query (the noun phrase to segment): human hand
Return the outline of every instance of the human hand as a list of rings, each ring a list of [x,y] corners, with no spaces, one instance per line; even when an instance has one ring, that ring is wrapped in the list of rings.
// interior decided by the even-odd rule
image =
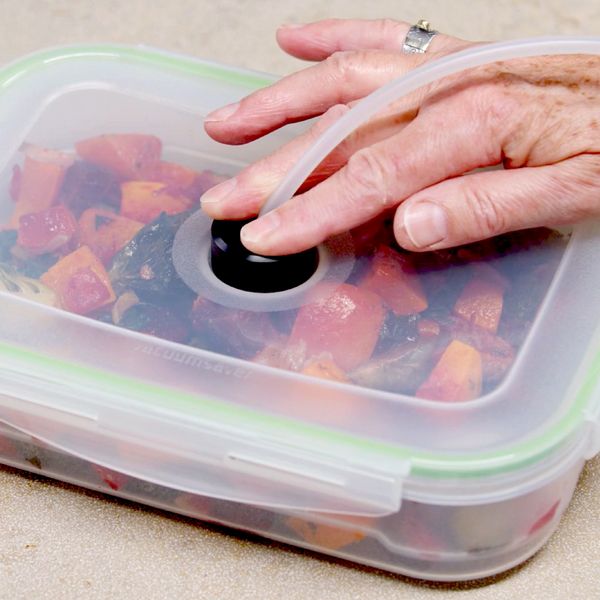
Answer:
[[[242,229],[242,241],[252,251],[264,254],[286,254],[306,249],[341,231],[351,229],[390,209],[395,209],[394,232],[400,245],[410,250],[432,250],[470,242],[512,230],[572,223],[600,213],[600,58],[595,56],[561,56],[515,60],[477,68],[429,85],[397,103],[349,136],[315,171],[296,197]],[[311,130],[243,171],[237,177],[212,189],[201,199],[204,210],[215,218],[245,218],[256,214],[287,172],[320,133],[363,96],[423,62],[470,46],[468,42],[437,34],[426,54],[402,54],[401,47],[409,24],[391,21],[331,21],[279,29],[278,40],[283,49],[298,57],[321,62],[254,93],[238,104],[207,116],[206,131],[218,141],[235,144],[247,142],[291,122],[322,115]],[[470,173],[475,168],[504,165],[504,170]]]

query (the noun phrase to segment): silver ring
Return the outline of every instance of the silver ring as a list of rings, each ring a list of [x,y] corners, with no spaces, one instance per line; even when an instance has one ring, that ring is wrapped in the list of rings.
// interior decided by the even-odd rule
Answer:
[[[425,53],[433,38],[438,32],[432,29],[430,23],[425,20],[419,20],[416,25],[411,26],[407,33],[402,49],[404,53],[410,54],[417,53]]]

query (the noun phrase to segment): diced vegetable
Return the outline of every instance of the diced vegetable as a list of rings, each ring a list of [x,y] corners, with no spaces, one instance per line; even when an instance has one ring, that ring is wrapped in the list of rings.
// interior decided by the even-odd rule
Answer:
[[[212,510],[215,499],[189,493],[180,493],[175,499],[173,503],[181,513],[206,520],[210,520],[212,516]]]
[[[76,150],[80,157],[86,161],[107,169],[114,174],[124,180],[142,179],[144,174],[152,165],[160,160],[162,149],[162,144],[159,138],[151,135],[141,134],[108,134],[80,141],[75,146]]]
[[[315,522],[297,517],[288,517],[284,519],[285,524],[301,538],[310,544],[322,548],[334,550],[340,549],[363,540],[367,534],[364,530],[372,526],[375,521],[374,517],[343,515],[331,515],[340,521],[340,525],[334,525]]]
[[[369,412],[370,404],[360,395],[344,389],[333,389],[329,388],[321,393],[309,394],[304,394],[300,401],[294,402],[282,400],[285,404],[285,414],[293,417],[315,421],[334,427],[343,427],[362,422]],[[326,356],[312,358],[305,362],[301,369],[302,374],[321,379],[343,383],[350,383],[351,379],[335,362]]]
[[[181,165],[175,163],[164,161],[160,161],[149,166],[144,173],[144,179],[148,181],[157,182],[164,184],[166,192],[174,196],[184,196],[193,202],[197,202],[204,190],[203,178],[202,174]]]
[[[345,382],[349,382],[350,380],[346,375],[332,360],[324,359],[314,359],[307,362],[304,366],[301,372],[306,375],[334,381]]]
[[[96,464],[91,464],[92,469],[99,475],[103,482],[111,488],[111,489],[116,491],[122,488],[130,478],[124,474]]]
[[[498,383],[502,378],[514,360],[515,351],[512,345],[502,338],[478,326],[472,324],[460,318],[452,317],[444,321],[444,334],[474,347],[479,351],[482,361],[483,376],[487,386]]]
[[[289,346],[304,345],[306,349],[306,358],[330,352],[332,360],[343,370],[352,370],[370,358],[378,339],[380,329],[385,317],[385,311],[378,296],[370,291],[348,284],[332,285],[323,283],[316,286],[310,293],[308,302],[299,311],[289,341]]]
[[[258,364],[266,365],[271,367],[284,369],[292,371],[300,371],[303,367],[306,361],[306,354],[304,345],[286,346],[286,339],[279,338],[273,342],[265,345],[264,348],[253,357],[252,361]]]
[[[20,217],[17,243],[32,255],[54,252],[67,244],[77,232],[77,222],[69,209],[62,205],[58,205],[39,212],[26,214]]]
[[[143,227],[137,234],[113,259],[110,275],[114,288],[119,295],[129,290],[133,291],[141,298],[150,302],[171,307],[184,305],[189,309],[196,296],[180,279],[174,268],[171,252],[175,234],[179,227],[188,218],[189,212],[171,216],[163,213],[153,222]]]
[[[17,199],[10,224],[17,229],[20,218],[24,215],[41,211],[47,209],[53,205],[57,197],[66,172],[73,162],[73,157],[67,154],[34,146],[28,146],[26,150],[24,166],[19,178]]]
[[[279,334],[271,322],[267,313],[233,309],[219,305],[199,296],[194,302],[191,313],[191,321],[192,327],[202,340],[202,347],[211,350],[224,353],[231,356],[246,358],[252,357],[268,343],[281,338]]]
[[[432,357],[436,347],[433,342],[425,340],[409,341],[388,350],[385,353],[372,358],[350,374],[352,381],[363,386],[406,394],[412,394],[427,375],[432,363]]]
[[[385,245],[380,245],[373,256],[369,272],[360,284],[361,288],[375,292],[396,315],[407,315],[424,311],[427,307],[428,303],[417,273],[413,269],[408,259],[399,253]]]
[[[402,345],[406,342],[413,342],[419,337],[418,327],[418,323],[420,319],[419,315],[396,316],[392,311],[388,311],[383,324],[380,330],[378,342],[375,351],[374,355],[378,356],[392,349]]]
[[[114,301],[115,297],[108,274],[102,263],[87,246],[81,246],[80,248],[61,259],[45,273],[41,276],[41,281],[56,292],[60,300],[61,305],[67,310],[80,314],[87,314]]]
[[[155,219],[162,213],[172,215],[187,211],[190,207],[190,201],[182,195],[175,196],[168,193],[166,184],[146,181],[132,181],[121,184],[121,215],[130,219],[144,223],[149,223]]]
[[[457,340],[453,340],[446,349],[438,362],[425,382],[420,386],[416,392],[417,397],[433,400],[446,401],[464,401],[474,399],[480,395],[482,386],[482,367],[481,356],[475,348]]]
[[[114,256],[118,252],[143,228],[144,224],[115,214],[107,210],[91,208],[84,211],[79,219],[80,239],[81,243],[88,246],[104,264],[108,265]]]
[[[480,265],[469,282],[465,286],[454,306],[454,313],[468,321],[493,333],[497,332],[502,313],[504,291],[507,285],[505,278],[495,271],[492,267]]]
[[[558,508],[560,504],[560,500],[557,500],[531,527],[528,532],[528,535],[532,535],[539,530],[552,521],[556,514]]]
[[[71,209],[76,216],[80,215],[84,210],[92,206],[105,206],[117,209],[120,207],[120,195],[121,195],[119,178],[104,168],[84,161],[76,161],[67,171],[60,192],[59,201]]]

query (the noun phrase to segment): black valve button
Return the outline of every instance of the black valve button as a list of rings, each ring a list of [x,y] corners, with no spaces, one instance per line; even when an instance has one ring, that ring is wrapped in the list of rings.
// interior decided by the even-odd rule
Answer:
[[[241,243],[240,229],[251,220],[236,221],[214,220],[211,229],[211,266],[214,274],[223,282],[235,288],[251,292],[269,293],[283,291],[299,286],[310,278],[318,267],[318,249],[314,248],[295,254],[283,256],[264,256],[252,253]]]

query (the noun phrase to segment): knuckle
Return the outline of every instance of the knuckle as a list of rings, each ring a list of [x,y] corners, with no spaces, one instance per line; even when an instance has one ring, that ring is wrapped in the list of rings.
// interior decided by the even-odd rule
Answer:
[[[326,58],[324,62],[327,68],[333,73],[336,78],[346,79],[352,70],[351,52],[345,51],[336,51]]]
[[[570,161],[572,169],[572,175],[573,187],[577,189],[583,188],[586,191],[591,191],[596,193],[600,187],[600,156],[596,154],[585,154],[576,157]]]
[[[396,39],[401,42],[407,30],[407,26],[393,19],[387,18],[378,20],[377,24],[379,29],[380,40],[391,40]]]
[[[526,108],[527,102],[512,83],[506,84],[500,76],[491,80],[485,80],[475,83],[475,89],[467,88],[462,98],[481,125],[482,135],[493,144],[495,150],[502,148],[506,157],[510,161],[513,156],[517,160],[530,134],[531,128],[531,112]]]
[[[348,50],[344,51],[336,51],[324,60],[324,67],[327,75],[339,84],[351,86],[362,80],[365,75],[365,70],[369,70],[373,66],[374,56],[373,51],[367,50]]]
[[[378,153],[369,148],[364,148],[355,153],[348,159],[346,170],[350,196],[355,198],[360,197],[366,208],[383,210],[391,205],[393,198],[390,192],[390,182],[394,179],[389,160],[384,158]]]
[[[502,149],[506,147],[507,132],[512,128],[518,109],[510,95],[499,89],[491,82],[481,82],[457,91],[451,99],[439,106],[443,111],[446,104],[447,114],[455,114],[464,117],[468,116],[468,130],[476,138],[478,143],[477,148],[478,160],[483,161],[487,164],[494,164],[502,159]],[[527,131],[526,127],[521,127],[520,131]]]
[[[470,215],[468,221],[473,231],[469,232],[479,237],[482,236],[488,237],[499,234],[506,230],[507,223],[504,215],[497,202],[487,189],[476,187],[466,184],[463,189],[465,208],[465,214]]]
[[[596,155],[581,155],[568,161],[559,169],[550,170],[548,187],[550,199],[562,207],[565,217],[565,221],[577,221],[596,216],[600,213],[600,203],[598,199],[600,195],[600,158]]]

